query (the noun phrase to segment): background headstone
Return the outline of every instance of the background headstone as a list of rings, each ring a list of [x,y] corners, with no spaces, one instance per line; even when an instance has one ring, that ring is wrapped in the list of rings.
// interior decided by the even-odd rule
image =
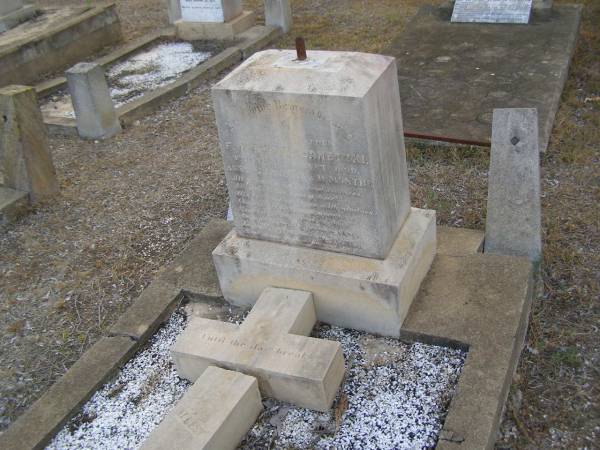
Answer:
[[[290,31],[292,24],[292,12],[290,0],[265,0],[265,23],[269,26],[277,26],[281,28],[285,34]]]
[[[92,139],[102,139],[111,137],[121,131],[121,126],[110,94],[103,67],[95,63],[80,63],[65,72],[76,118],[78,132],[81,137]]]
[[[59,191],[58,181],[49,148],[47,142],[46,129],[37,101],[35,89],[24,86],[8,86],[0,90],[0,163],[2,167],[3,183],[5,187],[29,193],[32,201],[36,201],[56,195]]]
[[[487,213],[485,237],[485,252],[526,257],[535,262],[540,261],[542,253],[541,232],[540,169],[538,139],[538,118],[536,109],[495,109],[493,115],[492,142],[488,192]]]
[[[228,22],[242,14],[242,0],[179,0],[181,8],[181,19],[186,22],[204,22],[209,23],[214,22],[219,23]]]
[[[395,60],[389,57],[360,53],[311,51],[309,60],[298,64],[295,52],[272,50],[259,53],[212,89],[221,145],[236,230],[240,236],[382,259],[386,257],[410,211],[410,204],[399,95],[397,89],[388,90],[397,80]]]
[[[525,24],[529,23],[532,4],[532,0],[456,0],[454,7],[451,21],[453,22],[516,23]]]

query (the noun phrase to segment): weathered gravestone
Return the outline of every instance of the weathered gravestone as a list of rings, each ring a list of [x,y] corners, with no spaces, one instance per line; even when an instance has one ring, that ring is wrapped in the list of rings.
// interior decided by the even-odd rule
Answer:
[[[541,229],[540,176],[538,136],[538,118],[536,109],[495,109],[493,115],[491,159],[489,172],[487,213],[485,239],[485,252],[526,257],[535,262],[539,262],[542,254]]]
[[[35,90],[29,87],[13,85],[0,89],[0,163],[4,187],[27,193],[32,201],[44,200],[55,195],[59,192],[59,188],[55,170],[46,137],[46,128],[37,101]]]
[[[434,257],[436,245],[435,212],[411,208],[404,148],[400,101],[395,58],[361,53],[314,51],[305,62],[297,60],[295,52],[271,50],[257,53],[214,87],[213,96],[228,187],[231,198],[235,228],[212,253],[223,294],[228,301],[240,305],[252,305],[267,285],[312,291],[319,320],[347,327],[396,336],[412,301]]]
[[[162,450],[167,449],[188,450],[234,450],[254,424],[262,409],[262,403],[257,381],[255,378],[235,372],[225,370],[215,367],[208,367],[175,407],[151,434],[141,447],[142,450]]]
[[[452,22],[500,23],[513,23],[528,24],[530,17],[532,4],[532,0],[456,0],[452,15]]]
[[[0,0],[0,33],[8,30],[25,21],[35,15],[37,11],[34,5],[25,5],[23,0]]]
[[[170,19],[174,21],[177,31],[177,35],[182,39],[187,40],[210,39],[232,39],[238,34],[252,27],[255,21],[255,16],[254,12],[243,10],[242,0],[168,0],[169,14]]]
[[[283,289],[267,288],[260,297],[250,313],[241,325],[194,317],[171,350],[179,375],[194,382],[211,365],[242,372],[257,377],[262,395],[291,403],[299,406],[322,411],[330,408],[344,373],[344,361],[340,343],[308,337],[316,322],[316,318],[312,295],[306,292]]]
[[[95,63],[79,63],[66,72],[68,86],[76,118],[78,132],[81,137],[92,139],[101,139],[110,138],[121,131],[121,127],[108,86],[102,66]]]
[[[279,26],[286,33],[290,31],[292,24],[292,12],[290,0],[265,0],[265,23],[269,26]]]

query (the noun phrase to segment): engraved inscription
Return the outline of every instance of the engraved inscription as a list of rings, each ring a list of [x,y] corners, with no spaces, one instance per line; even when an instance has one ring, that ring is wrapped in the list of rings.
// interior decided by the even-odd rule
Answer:
[[[182,20],[190,22],[224,22],[224,15],[221,0],[180,0]]]
[[[228,346],[264,354],[269,353],[273,353],[280,357],[298,359],[311,359],[310,356],[303,352],[285,349],[278,345],[272,345],[268,343],[248,343],[238,337],[232,337],[228,336],[211,334],[206,332],[199,335],[199,339],[209,343],[219,344],[221,346]]]
[[[470,22],[493,23],[528,23],[529,21],[532,4],[532,0],[457,0],[454,7],[451,22]]]

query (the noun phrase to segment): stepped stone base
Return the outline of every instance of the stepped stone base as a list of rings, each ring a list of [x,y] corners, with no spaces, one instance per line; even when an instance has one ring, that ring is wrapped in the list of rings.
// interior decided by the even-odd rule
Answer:
[[[190,41],[208,39],[229,40],[233,39],[239,34],[249,29],[254,26],[256,19],[256,14],[252,11],[244,11],[241,15],[230,21],[224,23],[192,22],[188,22],[181,20],[176,21],[175,24],[177,37],[183,40]]]
[[[436,220],[434,211],[413,208],[400,232],[387,258],[382,260],[239,237],[235,231],[230,232],[213,252],[213,257],[223,295],[229,302],[241,306],[253,305],[267,286],[303,290],[313,293],[318,320],[335,325],[390,336],[399,336],[401,326],[423,279],[427,274],[436,253]]]

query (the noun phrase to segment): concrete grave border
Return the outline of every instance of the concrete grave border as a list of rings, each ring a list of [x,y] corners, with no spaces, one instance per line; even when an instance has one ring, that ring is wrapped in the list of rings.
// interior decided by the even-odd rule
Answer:
[[[122,40],[121,26],[114,2],[90,7],[83,7],[73,8],[73,13],[65,20],[57,23],[33,37],[19,40],[0,49],[0,69],[0,86],[18,83],[25,84],[33,82],[42,75],[75,63],[106,46],[113,45]],[[39,11],[53,10],[57,8],[46,8]]]
[[[414,302],[401,332],[401,339],[468,349],[468,354],[436,449],[493,449],[506,398],[526,334],[534,286],[532,264],[524,258],[481,254],[484,232],[438,226],[438,254]],[[164,268],[112,328],[108,336],[101,339],[93,346],[28,410],[17,419],[0,437],[0,448],[7,450],[43,448],[94,393],[105,382],[145,343],[185,297],[192,300],[221,295],[211,255],[212,251],[231,229],[231,223],[214,218],[173,262]]]
[[[131,125],[135,120],[144,117],[164,103],[183,96],[200,85],[204,81],[244,60],[282,35],[283,31],[278,27],[257,25],[240,34],[222,51],[184,74],[180,78],[158,89],[148,92],[139,98],[116,109],[120,121],[123,126]],[[106,67],[162,39],[168,38],[176,39],[176,31],[172,26],[159,31],[148,34],[92,62]],[[50,118],[44,117],[50,135],[70,135],[77,136],[76,119],[55,117]],[[65,77],[61,76],[38,84],[35,88],[39,99],[42,99],[61,89],[66,89],[67,82]]]

